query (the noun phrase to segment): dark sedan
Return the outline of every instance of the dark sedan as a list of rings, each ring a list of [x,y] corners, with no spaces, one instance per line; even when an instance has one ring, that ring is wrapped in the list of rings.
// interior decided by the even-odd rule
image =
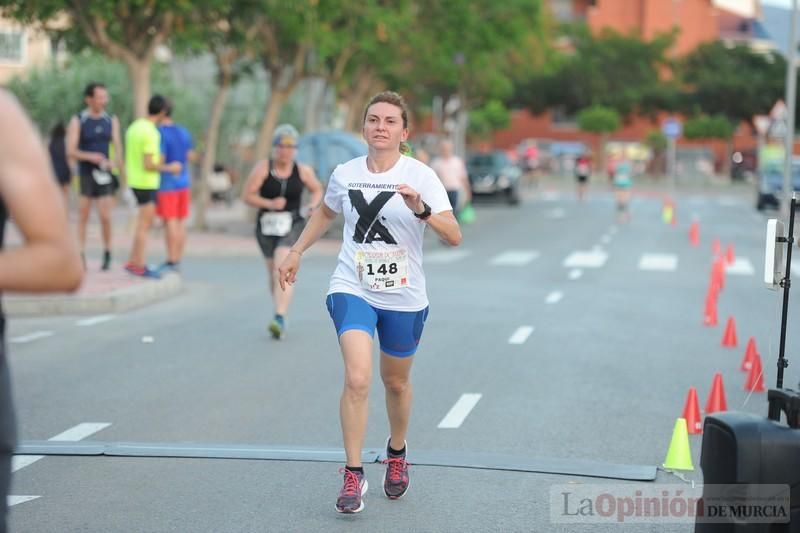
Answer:
[[[504,198],[509,204],[514,205],[519,204],[519,188],[521,172],[518,166],[513,163],[504,151],[499,150],[489,152],[472,154],[467,160],[467,170],[472,191],[474,195],[493,195]]]

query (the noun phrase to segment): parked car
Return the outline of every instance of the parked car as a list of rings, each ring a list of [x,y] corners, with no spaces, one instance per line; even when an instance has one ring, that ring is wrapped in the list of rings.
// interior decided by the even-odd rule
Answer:
[[[336,166],[356,157],[367,155],[367,145],[362,139],[348,132],[335,130],[312,132],[301,136],[298,141],[297,160],[311,166],[321,181],[326,184]]]
[[[783,180],[783,168],[772,167],[764,171],[759,172],[758,186],[756,208],[760,211],[770,208],[777,209],[782,198]],[[792,165],[792,183],[794,191],[800,191],[800,158],[793,158]]]
[[[495,150],[487,153],[476,153],[469,156],[466,164],[470,183],[473,194],[478,195],[491,195],[502,196],[509,204],[514,205],[519,204],[519,188],[521,169],[515,165],[503,150]]]

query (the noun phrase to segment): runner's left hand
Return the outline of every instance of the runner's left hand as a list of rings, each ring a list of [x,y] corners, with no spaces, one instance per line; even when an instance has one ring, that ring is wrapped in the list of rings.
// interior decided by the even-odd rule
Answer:
[[[415,190],[406,184],[399,184],[396,189],[396,192],[401,195],[407,206],[416,214],[422,213],[425,209],[420,194]]]

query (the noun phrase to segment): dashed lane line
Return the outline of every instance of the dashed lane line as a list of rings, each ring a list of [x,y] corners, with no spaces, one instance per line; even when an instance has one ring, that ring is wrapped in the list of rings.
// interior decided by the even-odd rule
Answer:
[[[545,301],[548,304],[554,304],[559,302],[563,297],[563,293],[559,291],[552,291],[546,296]]]
[[[26,335],[14,337],[9,339],[9,342],[13,344],[24,344],[32,342],[41,339],[49,337],[54,335],[54,332],[50,331],[37,331]]]
[[[49,439],[51,441],[57,441],[74,442],[82,440],[87,437],[102,430],[111,425],[110,423],[81,423]],[[31,465],[45,457],[38,455],[16,455],[12,457],[12,473]]]
[[[481,398],[483,394],[477,393],[464,393],[437,426],[441,429],[456,429],[460,427],[466,418]]]
[[[534,330],[534,326],[521,326],[514,332],[508,340],[508,344],[520,345],[525,343],[525,342]]]

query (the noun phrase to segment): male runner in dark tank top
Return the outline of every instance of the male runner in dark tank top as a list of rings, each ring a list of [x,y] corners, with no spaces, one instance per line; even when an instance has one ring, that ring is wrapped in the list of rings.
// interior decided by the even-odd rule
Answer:
[[[80,190],[78,236],[81,252],[85,253],[86,229],[92,205],[95,204],[100,219],[104,249],[101,270],[109,270],[111,263],[112,231],[111,215],[114,202],[114,194],[118,183],[114,174],[115,168],[123,172],[121,135],[119,122],[116,116],[107,114],[106,110],[109,100],[108,91],[103,84],[94,82],[87,85],[83,95],[87,108],[71,119],[67,131],[67,154],[72,161],[77,163],[77,170],[80,182]],[[115,162],[110,160],[110,147],[113,142]]]

